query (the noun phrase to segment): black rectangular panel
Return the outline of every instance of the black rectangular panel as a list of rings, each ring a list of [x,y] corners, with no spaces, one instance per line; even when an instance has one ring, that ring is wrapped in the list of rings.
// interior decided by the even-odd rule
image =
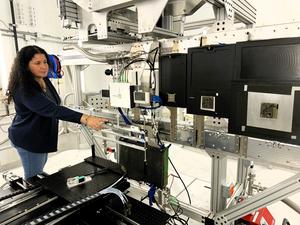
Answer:
[[[168,150],[167,148],[163,149],[161,149],[158,147],[148,146],[147,149],[146,153],[147,161],[147,181],[156,185],[157,187],[162,188],[166,187],[166,186],[168,182]]]
[[[168,176],[168,149],[162,149],[148,145],[146,151],[136,149],[126,146],[120,145],[119,162],[125,169],[129,178],[139,181],[144,181],[155,185],[160,188],[164,188],[167,184]],[[143,143],[121,138],[121,141],[143,146]]]
[[[141,150],[136,149],[126,146],[120,145],[119,150],[120,148],[119,155],[119,162],[125,170],[127,174],[127,177],[138,181],[142,181],[145,180],[146,169],[145,158],[145,152]],[[138,145],[139,146],[143,146],[143,143],[129,140],[128,139],[120,138],[120,141],[126,142],[132,144]]]
[[[287,81],[300,80],[300,38],[285,38],[281,39],[274,39],[268,40],[252,41],[237,43],[236,52],[237,71],[237,75],[240,79],[249,80],[268,80],[272,82],[277,81]]]
[[[130,212],[125,216],[136,222],[133,224],[150,225],[165,225],[170,217],[170,215],[146,204],[143,202],[137,200],[129,196],[126,197],[128,198],[130,205]],[[113,206],[109,206],[120,213],[124,215],[124,206],[120,205],[120,200],[116,197],[114,200],[114,202],[110,201],[110,205],[114,205]],[[119,205],[116,207],[117,203]],[[113,216],[116,218],[116,215]]]
[[[110,97],[110,93],[108,89],[102,89],[101,92],[101,97],[105,98],[109,98]]]
[[[86,197],[102,190],[108,187],[120,179],[122,175],[112,172],[108,170],[107,173],[96,174],[100,167],[92,165],[86,162],[83,162],[76,165],[69,167],[63,169],[55,173],[44,178],[39,181],[40,183],[45,189],[50,191],[70,202],[74,202],[78,200]],[[95,175],[92,179],[92,181],[82,184],[82,185],[70,188],[67,187],[67,179],[73,177],[77,176],[90,175],[92,174],[95,173]]]
[[[160,94],[159,94],[163,101],[163,105],[168,106],[186,108],[186,66],[187,54],[174,54],[172,55],[160,56],[160,62],[159,66],[160,72],[160,85],[159,90]]]
[[[187,73],[188,71],[187,88],[187,113],[217,117],[228,117],[230,109],[229,105],[230,103],[230,94],[231,82],[235,76],[235,45],[221,45],[217,46],[209,46],[189,49],[188,54],[188,65]]]
[[[229,133],[237,134],[247,136],[299,145],[300,143],[300,122],[299,118],[300,112],[300,82],[275,82],[271,83],[266,81],[236,81],[232,83],[231,112],[229,120]],[[290,124],[291,129],[286,131],[286,124]],[[292,119],[288,119],[290,114]],[[285,104],[288,100],[289,104]]]

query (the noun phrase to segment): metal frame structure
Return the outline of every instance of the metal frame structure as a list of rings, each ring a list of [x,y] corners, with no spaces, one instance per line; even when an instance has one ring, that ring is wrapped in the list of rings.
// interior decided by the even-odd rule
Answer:
[[[277,201],[279,201],[295,193],[299,192],[300,188],[300,173],[297,174],[266,190],[258,194],[253,197],[247,199],[242,202],[220,212],[216,214],[213,219],[221,224],[229,224],[242,217],[261,208],[269,205]]]
[[[238,204],[233,204],[235,196],[238,196],[242,190],[246,188],[245,183],[250,164],[250,160],[257,161],[261,163],[270,163],[277,166],[300,171],[300,154],[299,147],[272,141],[268,141],[244,137],[239,137],[221,132],[205,131],[203,121],[197,129],[203,132],[203,144],[207,153],[211,156],[212,162],[211,206],[210,213],[186,204],[180,203],[183,208],[184,214],[205,224],[205,218],[215,221],[215,224],[223,223],[228,224],[260,208],[285,198],[288,196],[300,191],[299,177],[299,173],[292,177]],[[239,41],[274,38],[273,34],[275,33],[277,37],[283,37],[300,36],[299,28],[300,24],[296,23],[265,27],[261,27],[253,29],[246,28],[245,30],[209,33],[205,36],[187,37],[165,40],[161,41],[162,54],[175,54],[179,52],[186,52],[188,48],[200,45],[201,40],[205,40],[207,44],[213,44],[221,40],[226,39],[221,42],[230,43]],[[223,194],[226,188],[226,174],[227,156],[237,157],[238,161],[237,176],[234,194],[228,202],[228,196]],[[176,143],[175,133],[178,132],[174,123],[176,124],[177,118],[176,108],[172,108],[170,129],[173,130],[172,139]],[[101,139],[112,141],[117,141],[101,136],[97,136]],[[273,33],[265,35],[271,29]],[[197,146],[202,146],[199,141]],[[115,49],[119,48],[116,45]]]
[[[248,1],[228,0],[224,1],[218,0],[129,0],[116,0],[112,1],[106,0],[87,0],[89,1],[77,0],[73,0],[77,7],[66,3],[62,0],[59,2],[62,5],[61,14],[66,22],[65,26],[68,27],[72,26],[72,21],[77,25],[80,17],[80,25],[79,37],[80,41],[87,41],[91,38],[107,42],[130,42],[141,39],[143,35],[148,37],[179,37],[183,35],[185,17],[194,13],[205,4],[208,3],[213,6],[216,17],[213,28],[217,31],[223,31],[228,29],[236,20],[249,26],[256,23],[256,9]],[[161,25],[156,25],[161,17]],[[69,14],[65,12],[72,12]]]

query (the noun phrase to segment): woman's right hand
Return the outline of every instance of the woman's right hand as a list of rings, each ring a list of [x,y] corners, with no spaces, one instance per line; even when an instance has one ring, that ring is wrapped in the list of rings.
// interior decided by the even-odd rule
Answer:
[[[85,115],[84,113],[81,118],[81,123],[86,125],[90,128],[95,130],[99,130],[103,128],[102,127],[103,123],[108,121],[108,120],[100,117]]]

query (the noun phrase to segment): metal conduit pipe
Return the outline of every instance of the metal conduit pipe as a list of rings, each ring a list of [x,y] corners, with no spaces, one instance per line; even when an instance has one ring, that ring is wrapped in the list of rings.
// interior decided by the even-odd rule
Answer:
[[[10,146],[12,145],[0,148],[0,152],[4,150],[10,149],[14,147]]]
[[[102,54],[101,56],[96,54],[91,53],[78,46],[74,45],[69,45],[71,46],[67,46],[62,49],[65,50],[71,50],[76,49],[83,54],[89,59],[94,61],[103,63],[107,63],[108,61],[107,57],[104,57]]]
[[[63,100],[63,104],[66,105],[66,102],[69,97],[75,94],[71,92],[71,93],[66,94]]]
[[[0,142],[0,146],[1,145],[7,142],[8,140],[9,142],[9,138],[7,138],[3,140]]]
[[[290,199],[288,198],[286,198],[281,201],[284,203],[292,209],[295,210],[299,215],[300,213],[300,206],[294,202]]]
[[[101,132],[104,133],[105,133],[117,136],[118,137],[120,137],[128,139],[135,141],[140,141],[140,139],[138,138],[132,137],[127,135],[119,134],[110,130],[108,130],[102,129]]]
[[[136,146],[138,145],[131,144],[121,141],[116,140],[111,138],[105,137],[101,135],[94,134],[93,136],[97,138],[98,138],[108,141],[114,142],[121,145],[133,148],[138,150],[145,151],[145,148],[141,146]]]
[[[9,125],[12,123],[10,122],[3,122],[5,123],[0,123],[0,126],[4,126]]]
[[[107,157],[101,147],[95,139],[95,138],[92,133],[86,126],[82,125],[80,127],[81,132],[88,143],[92,148],[93,145],[95,149],[100,156],[100,157],[104,158],[108,158]]]
[[[33,40],[36,40],[43,41],[51,43],[64,44],[69,44],[69,42],[61,41],[57,40],[53,40],[46,38],[41,37],[43,38],[38,37],[40,38],[38,38],[34,35],[29,35],[33,37]],[[16,32],[19,34],[24,34],[21,36],[19,35],[18,38],[19,39],[21,39],[26,40],[24,32]],[[9,37],[13,37],[13,34],[8,33],[6,34],[2,33],[2,36]]]
[[[296,212],[300,214],[300,206],[294,202],[290,199],[288,198],[284,198],[286,199],[280,200],[292,209],[296,211]],[[253,185],[253,188],[257,190],[258,191],[263,191],[267,189],[266,187],[262,187],[258,185]]]

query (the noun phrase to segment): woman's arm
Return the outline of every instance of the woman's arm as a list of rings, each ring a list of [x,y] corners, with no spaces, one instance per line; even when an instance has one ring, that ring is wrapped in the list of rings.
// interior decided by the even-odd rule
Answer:
[[[84,114],[56,104],[50,100],[42,93],[36,90],[32,95],[28,95],[19,93],[14,97],[20,97],[23,104],[25,106],[30,110],[42,116],[55,118],[66,121],[77,123],[81,123],[93,129],[100,130],[103,122],[107,121],[105,119],[93,116],[89,116]]]

